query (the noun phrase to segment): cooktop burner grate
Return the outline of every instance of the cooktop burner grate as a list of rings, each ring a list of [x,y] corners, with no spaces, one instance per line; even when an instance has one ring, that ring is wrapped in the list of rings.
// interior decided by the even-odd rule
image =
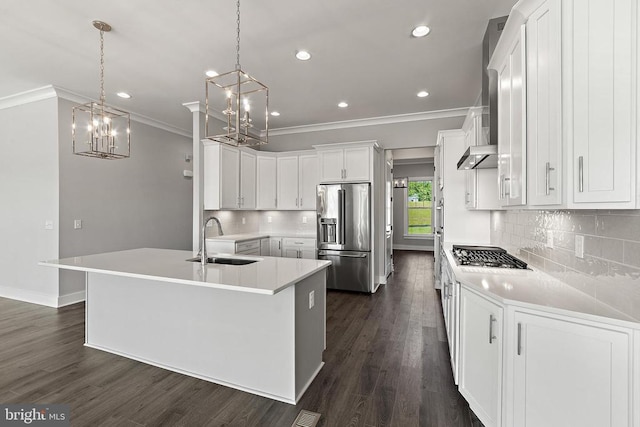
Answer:
[[[458,264],[462,266],[469,266],[518,269],[527,269],[527,264],[519,259],[507,253],[504,249],[497,247],[475,246],[464,246],[454,245],[452,252]]]

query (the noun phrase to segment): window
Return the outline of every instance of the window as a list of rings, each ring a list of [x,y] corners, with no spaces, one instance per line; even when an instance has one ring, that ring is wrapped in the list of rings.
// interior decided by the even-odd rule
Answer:
[[[432,186],[432,180],[424,178],[409,178],[408,187],[406,193],[405,207],[407,221],[406,223],[405,235],[409,237],[413,236],[418,237],[424,237],[432,235],[432,201],[433,197]]]

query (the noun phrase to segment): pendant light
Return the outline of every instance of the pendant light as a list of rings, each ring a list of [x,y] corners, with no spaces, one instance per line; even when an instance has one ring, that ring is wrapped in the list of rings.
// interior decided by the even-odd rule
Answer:
[[[111,26],[104,22],[95,20],[92,25],[100,31],[100,102],[91,102],[73,107],[72,112],[72,132],[73,154],[104,159],[121,159],[130,157],[130,113],[105,105],[104,74],[104,32],[111,32]]]
[[[206,79],[206,104],[205,127],[205,138],[222,143],[234,146],[251,146],[264,144],[268,143],[268,87],[246,73],[241,69],[240,62],[240,1],[237,0],[236,61],[235,70],[212,77]],[[220,112],[224,122],[223,133],[216,134],[209,128],[214,126],[209,116]],[[254,127],[253,113],[264,111],[264,129],[262,133]]]

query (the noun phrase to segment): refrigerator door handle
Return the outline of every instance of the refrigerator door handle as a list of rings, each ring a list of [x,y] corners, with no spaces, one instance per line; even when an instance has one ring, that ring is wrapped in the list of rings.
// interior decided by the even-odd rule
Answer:
[[[344,225],[345,217],[345,190],[338,190],[338,216],[339,214],[338,223],[338,244],[345,245],[345,229]]]

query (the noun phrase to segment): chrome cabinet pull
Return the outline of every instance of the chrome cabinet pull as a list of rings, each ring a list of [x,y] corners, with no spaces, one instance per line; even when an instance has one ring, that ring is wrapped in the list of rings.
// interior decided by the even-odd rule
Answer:
[[[500,199],[504,199],[504,176],[502,173],[499,178],[499,197]]]
[[[523,324],[519,323],[517,325],[517,355],[521,355],[522,345],[521,339],[522,335],[522,325]]]
[[[583,169],[583,156],[579,156],[578,161],[578,191],[583,193],[584,189],[583,180],[584,176]]]
[[[298,198],[296,196],[295,203],[296,207],[300,206],[299,205],[298,202]]]
[[[504,198],[507,198],[507,200],[510,196],[510,187],[508,192],[507,190],[507,183],[509,182],[510,185],[511,178],[505,176],[504,179],[504,187],[503,185],[504,191]]]
[[[493,316],[495,315],[491,314],[489,320],[490,320],[489,327],[489,344],[492,344],[494,339],[498,338],[493,334],[493,324],[497,319]]]
[[[301,196],[300,198],[300,207],[304,206],[303,205],[303,200]]]
[[[545,191],[546,195],[550,195],[550,191],[555,190],[555,188],[551,187],[550,186],[550,172],[555,170],[555,168],[550,167],[550,163],[546,161],[545,170]]]

